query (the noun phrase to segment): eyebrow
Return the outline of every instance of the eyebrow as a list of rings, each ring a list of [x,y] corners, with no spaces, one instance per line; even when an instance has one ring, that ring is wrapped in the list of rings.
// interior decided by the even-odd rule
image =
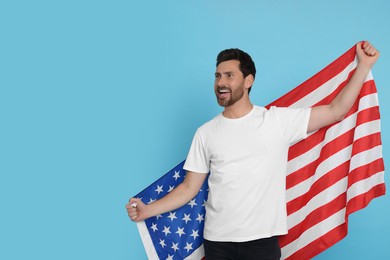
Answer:
[[[225,75],[230,74],[234,74],[234,72],[232,71],[227,71],[222,73],[218,72],[215,72],[215,76],[219,76],[223,74]]]

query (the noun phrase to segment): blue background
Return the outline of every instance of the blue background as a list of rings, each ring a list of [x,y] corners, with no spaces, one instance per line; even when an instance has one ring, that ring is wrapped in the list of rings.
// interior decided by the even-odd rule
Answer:
[[[213,91],[213,77],[216,53],[225,48],[236,47],[246,50],[256,62],[258,75],[250,96],[257,105],[265,105],[297,86],[345,52],[358,41],[368,39],[381,51],[381,57],[373,69],[381,106],[383,151],[386,164],[390,141],[389,79],[390,57],[390,3],[385,0],[359,1],[338,1],[334,0],[260,1],[217,0],[211,1],[19,1],[0,2],[0,246],[0,259],[147,259],[135,224],[129,221],[125,209],[128,198],[140,191],[185,158],[195,130],[200,125],[222,110],[216,103]],[[315,259],[388,259],[390,216],[389,198],[387,194],[375,200],[366,208],[350,216],[348,237]]]

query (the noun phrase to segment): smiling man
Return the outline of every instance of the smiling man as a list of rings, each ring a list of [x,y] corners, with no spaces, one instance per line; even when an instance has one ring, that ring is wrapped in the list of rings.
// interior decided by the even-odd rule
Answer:
[[[330,104],[311,108],[301,108],[297,109],[272,107],[269,109],[251,104],[249,94],[255,79],[256,71],[254,62],[248,54],[238,49],[226,49],[218,55],[215,76],[214,89],[218,104],[224,108],[223,112],[200,127],[196,132],[183,169],[187,170],[186,180],[164,197],[146,206],[140,199],[132,198],[126,206],[130,220],[139,221],[173,210],[189,202],[198,192],[209,173],[209,193],[206,205],[206,215],[204,231],[204,246],[206,259],[267,259],[271,260],[280,259],[281,255],[277,237],[287,233],[287,218],[285,196],[285,184],[288,150],[291,144],[305,138],[308,133],[343,119],[357,98],[366,77],[379,56],[379,52],[368,42],[356,44],[358,64],[353,76],[348,83]]]

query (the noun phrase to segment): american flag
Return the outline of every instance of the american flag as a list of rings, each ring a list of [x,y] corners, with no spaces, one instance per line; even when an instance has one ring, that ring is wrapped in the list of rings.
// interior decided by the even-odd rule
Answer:
[[[306,139],[290,147],[289,151],[286,193],[289,231],[287,235],[280,237],[279,241],[282,249],[282,259],[309,259],[325,250],[346,236],[349,214],[366,207],[372,199],[385,194],[384,169],[380,131],[380,116],[376,88],[371,72],[363,86],[359,97],[344,120],[310,134]],[[180,209],[136,223],[149,259],[202,259],[204,255],[202,243],[205,212],[204,204],[207,199],[207,180],[196,197]],[[355,46],[341,56],[318,73],[288,93],[267,106],[294,107],[311,107],[329,103],[340,91],[351,77],[357,65]],[[150,203],[168,193],[182,181],[185,175],[182,162],[135,197],[141,198],[144,203]]]

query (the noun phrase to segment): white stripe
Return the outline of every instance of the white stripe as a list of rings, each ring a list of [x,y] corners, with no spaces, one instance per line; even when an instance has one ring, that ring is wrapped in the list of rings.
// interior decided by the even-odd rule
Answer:
[[[282,250],[282,260],[290,256],[297,251],[310,243],[314,240],[324,235],[331,230],[344,223],[345,221],[345,208],[344,208],[316,225],[304,231],[299,238],[283,247]]]
[[[310,107],[317,103],[326,97],[339,87],[338,86],[342,83],[347,79],[349,74],[357,65],[357,61],[355,58],[355,60],[345,67],[345,69],[334,77],[330,79],[322,85],[305,96],[290,106],[290,107],[295,108]]]
[[[354,140],[357,140],[365,136],[380,132],[380,119],[368,122],[367,122],[356,127],[356,129],[354,135]]]
[[[382,154],[382,146],[380,145],[364,151],[355,155],[351,158],[350,168],[350,172],[361,166],[368,164],[378,159],[383,157]]]
[[[384,183],[384,173],[385,172],[381,171],[369,177],[353,184],[347,191],[347,201],[349,201],[355,197],[362,194],[366,193],[372,188],[379,184]]]
[[[361,111],[368,108],[378,106],[378,97],[377,93],[371,93],[373,94],[369,94],[363,97],[359,100],[358,110]]]
[[[288,175],[302,168],[312,162],[316,160],[319,156],[322,148],[327,144],[332,141],[336,138],[352,129],[355,125],[356,119],[356,112],[350,116],[337,124],[328,129],[326,133],[323,141],[306,152],[299,156],[293,159],[288,162],[287,171],[287,175]]]
[[[372,71],[370,70],[366,78],[365,82],[370,81],[368,80],[373,80],[373,78]]]
[[[288,229],[292,228],[300,223],[304,220],[306,216],[316,209],[328,203],[338,196],[346,191],[348,183],[347,177],[343,178],[315,196],[311,198],[311,200],[303,207],[299,210],[288,216]]]
[[[204,256],[204,250],[203,245],[201,246],[192,253],[192,254],[185,258],[187,260],[199,260],[203,258]]]
[[[291,188],[286,191],[286,199],[288,202],[304,194],[309,190],[313,183],[326,174],[331,170],[345,162],[349,160],[351,155],[351,150],[352,146],[350,145],[329,157],[320,164],[318,166],[315,172],[315,175],[309,178],[295,186]]]
[[[323,142],[321,142],[306,152],[297,157],[293,159],[288,161],[287,168],[287,176],[293,173],[309,164],[314,161],[319,157],[321,150],[323,146]]]
[[[355,56],[355,60],[345,67],[344,70],[329,80],[319,87],[289,106],[289,107],[294,108],[310,107],[322,100],[329,95],[338,88],[340,84],[341,84],[347,79],[349,74],[352,70],[356,68],[357,64],[357,59]],[[365,81],[366,82],[374,79],[370,70]]]
[[[138,230],[140,234],[143,244],[149,260],[159,260],[159,258],[155,249],[152,241],[150,236],[146,225],[144,221],[140,221],[142,222],[136,222]]]

